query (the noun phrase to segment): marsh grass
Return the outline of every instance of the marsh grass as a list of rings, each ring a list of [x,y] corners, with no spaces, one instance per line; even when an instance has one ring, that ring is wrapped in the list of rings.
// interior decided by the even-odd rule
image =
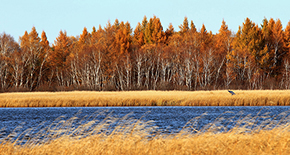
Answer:
[[[290,90],[253,90],[249,91],[243,90],[235,90],[236,95],[231,95],[225,90],[221,90],[217,91],[140,91],[104,92],[84,91],[62,92],[43,92],[21,93],[4,93],[0,94],[0,107],[78,107],[101,106],[286,106],[290,105]]]
[[[213,122],[199,129],[195,127],[195,123],[199,121],[203,116],[197,117],[188,122],[180,132],[169,134],[163,134],[158,131],[158,127],[154,126],[154,122],[150,121],[146,122],[141,119],[138,120],[131,118],[129,114],[121,118],[114,118],[109,115],[102,120],[88,119],[89,117],[79,119],[75,117],[65,120],[61,116],[45,129],[34,133],[34,129],[30,129],[20,134],[30,137],[24,140],[19,138],[17,139],[8,136],[0,140],[0,154],[94,154],[290,154],[290,119],[289,112],[284,112],[274,117],[267,113],[263,114],[257,114],[256,116],[237,114],[239,118],[229,130],[227,124],[232,122],[232,118],[224,118],[222,115]],[[73,125],[77,122],[82,124],[78,126]],[[37,134],[37,136],[31,136],[32,133]],[[260,118],[260,124],[256,123]],[[111,129],[113,123],[115,127]]]

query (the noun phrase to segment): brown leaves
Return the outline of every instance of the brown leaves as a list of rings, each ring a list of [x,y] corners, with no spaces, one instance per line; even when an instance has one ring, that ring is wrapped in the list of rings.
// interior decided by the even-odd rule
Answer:
[[[57,81],[63,86],[87,85],[91,88],[98,83],[98,89],[102,89],[107,86],[108,90],[131,88],[137,83],[138,88],[156,89],[163,84],[173,85],[169,88],[194,89],[211,87],[214,82],[214,88],[230,86],[231,82],[249,84],[255,80],[261,82],[266,77],[272,77],[278,80],[282,79],[284,60],[289,58],[290,44],[290,21],[284,30],[280,20],[264,19],[261,26],[246,18],[236,34],[232,33],[223,19],[219,32],[215,34],[205,28],[204,24],[197,28],[194,23],[185,17],[177,32],[171,23],[165,31],[160,19],[156,15],[148,19],[145,15],[143,19],[133,30],[129,22],[120,21],[116,19],[112,25],[109,21],[105,27],[93,28],[90,33],[85,26],[80,36],[68,36],[65,30],[60,32],[51,48],[44,31],[39,35],[34,26],[30,32],[26,32],[20,38],[19,45],[13,41],[9,41],[9,35],[3,34],[0,38],[0,50],[2,62],[12,66],[11,73],[3,74],[16,76],[16,72],[12,73],[21,63],[24,75],[18,80],[27,85],[31,84],[31,88],[36,86],[34,77],[43,74],[43,81],[38,80],[38,84]],[[47,73],[39,71],[44,67]],[[17,50],[18,54],[9,55]],[[15,56],[15,61],[11,61]],[[138,57],[138,61],[134,59]]]

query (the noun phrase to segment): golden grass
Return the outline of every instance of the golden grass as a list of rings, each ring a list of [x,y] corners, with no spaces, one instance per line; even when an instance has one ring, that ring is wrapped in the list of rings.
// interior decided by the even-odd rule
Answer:
[[[98,106],[285,106],[290,105],[290,90],[235,90],[236,95],[231,96],[226,90],[220,90],[218,91],[133,91],[111,92],[80,91],[66,92],[43,92],[21,93],[4,93],[0,94],[0,107],[75,107]]]
[[[20,141],[0,140],[0,154],[27,154],[31,155],[48,154],[80,154],[84,155],[89,154],[130,154],[176,154],[219,154],[226,155],[239,154],[243,155],[248,154],[290,154],[290,124],[279,124],[272,122],[267,126],[275,125],[279,126],[272,128],[257,126],[250,130],[246,127],[253,125],[250,121],[245,126],[238,126],[227,132],[216,132],[213,123],[211,128],[204,132],[198,131],[194,133],[187,130],[184,130],[176,134],[151,136],[150,132],[155,131],[154,127],[150,126],[150,122],[135,121],[125,118],[129,123],[117,126],[113,132],[106,134],[106,130],[98,134],[93,134],[104,129],[110,130],[106,126],[106,121],[100,122],[98,126],[91,127],[96,122],[90,121],[76,129],[66,128],[71,125],[72,120],[60,121],[65,125],[61,127],[50,128],[50,132],[56,133],[54,136],[43,136],[51,138],[49,141],[42,143],[36,143],[37,138],[29,139],[23,146],[16,143]],[[239,119],[241,123],[245,120],[256,120],[257,117]],[[289,121],[288,117],[284,120]],[[111,122],[115,121],[113,118]]]
[[[128,154],[171,154],[217,154],[226,155],[239,154],[243,155],[248,154],[282,154],[289,155],[290,151],[290,141],[289,143],[290,136],[289,132],[284,132],[280,129],[269,131],[262,131],[259,133],[252,135],[246,135],[230,133],[218,134],[214,135],[210,133],[206,133],[198,136],[186,135],[164,138],[157,138],[149,141],[143,139],[143,137],[139,135],[126,136],[120,135],[115,135],[104,138],[97,136],[92,136],[81,140],[71,139],[67,137],[63,137],[55,140],[50,143],[42,145],[32,145],[23,147],[21,146],[14,146],[13,143],[7,143],[3,145],[0,144],[0,154],[27,154],[31,155],[52,154],[112,154],[112,155],[121,154],[127,155]]]

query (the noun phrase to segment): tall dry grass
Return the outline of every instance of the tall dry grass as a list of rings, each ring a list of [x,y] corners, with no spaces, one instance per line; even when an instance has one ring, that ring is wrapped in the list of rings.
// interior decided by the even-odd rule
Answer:
[[[34,138],[28,138],[25,144],[20,144],[24,141],[18,140],[12,140],[8,138],[0,140],[0,154],[27,154],[31,155],[48,154],[126,154],[220,154],[224,155],[229,154],[290,154],[290,131],[289,116],[284,114],[283,120],[276,121],[274,120],[266,120],[259,125],[253,123],[258,117],[247,116],[238,120],[237,125],[229,131],[219,132],[221,128],[215,125],[219,122],[211,124],[206,128],[202,130],[196,130],[193,128],[186,128],[178,133],[166,135],[162,134],[151,135],[156,129],[151,122],[144,122],[141,120],[134,120],[127,117],[120,119],[108,118],[94,126],[95,120],[89,121],[79,127],[73,128],[71,125],[75,117],[65,121],[61,120],[55,124],[61,124],[58,126],[52,125],[46,133],[41,133]],[[117,121],[122,122],[112,131],[108,128],[108,124],[116,122]],[[44,141],[39,141],[39,138],[47,139]],[[28,134],[26,132],[22,134]]]
[[[107,92],[81,91],[67,92],[44,92],[22,93],[4,93],[0,94],[0,107],[73,107],[96,106],[285,106],[290,105],[290,90],[239,90],[235,90],[236,95],[231,95],[225,90],[221,90],[217,91],[141,91]]]

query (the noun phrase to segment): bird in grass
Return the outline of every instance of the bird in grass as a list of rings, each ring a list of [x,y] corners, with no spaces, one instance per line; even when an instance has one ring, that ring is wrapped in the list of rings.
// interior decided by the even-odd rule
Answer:
[[[236,95],[233,91],[229,90],[227,91],[232,95]]]

